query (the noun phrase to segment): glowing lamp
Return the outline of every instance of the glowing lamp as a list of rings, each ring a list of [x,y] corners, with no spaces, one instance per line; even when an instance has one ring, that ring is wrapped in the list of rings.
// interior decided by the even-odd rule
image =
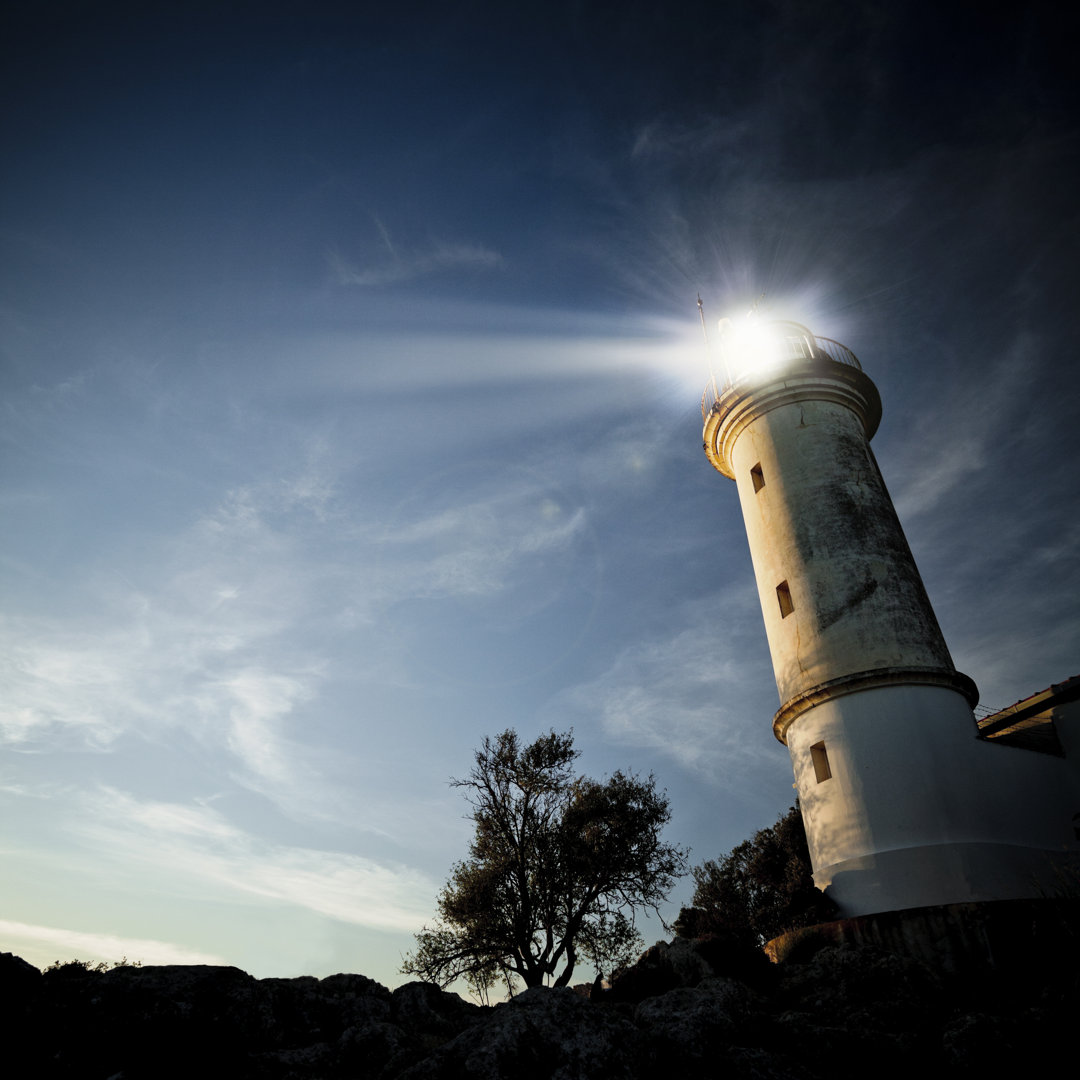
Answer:
[[[789,362],[812,359],[817,351],[814,337],[807,328],[798,323],[763,321],[753,312],[741,319],[720,319],[720,349],[727,382],[734,384],[746,380],[774,374],[780,367]]]

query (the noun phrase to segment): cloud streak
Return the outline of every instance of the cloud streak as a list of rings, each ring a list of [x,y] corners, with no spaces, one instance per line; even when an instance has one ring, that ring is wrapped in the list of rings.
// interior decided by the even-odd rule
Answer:
[[[996,420],[1014,408],[1020,390],[1039,368],[1040,344],[1038,336],[1028,331],[1019,331],[996,355],[990,353],[991,364],[974,385],[966,382],[934,409],[920,411],[916,437],[907,439],[907,456],[914,461],[899,482],[895,505],[901,520],[930,512],[952,496],[958,485],[996,461],[997,446],[1003,440]],[[927,455],[924,448],[929,445],[934,446],[934,455]],[[943,422],[943,415],[949,417],[949,423]]]
[[[57,960],[63,962],[74,957],[97,962],[115,962],[124,957],[144,965],[202,964],[224,965],[228,962],[218,955],[155,939],[134,938],[103,932],[90,932],[0,919],[0,938],[16,954],[42,967]]]
[[[328,794],[312,774],[290,730],[297,709],[315,699],[325,674],[325,661],[313,647],[299,647],[289,636],[326,598],[325,579],[333,573],[296,553],[306,532],[319,532],[333,504],[332,484],[325,470],[309,467],[274,481],[233,490],[179,536],[162,540],[141,565],[119,574],[74,582],[66,595],[83,606],[62,614],[0,617],[0,671],[6,688],[0,708],[0,743],[26,750],[114,750],[125,736],[155,742],[189,738],[197,746],[230,752],[240,780],[285,804],[311,812]]]
[[[564,692],[555,700],[556,708],[599,718],[604,730],[615,741],[661,753],[677,762],[681,767],[713,782],[737,785],[743,771],[761,759],[756,740],[747,740],[748,725],[761,722],[754,712],[747,716],[747,684],[766,673],[737,638],[719,636],[712,614],[724,610],[727,624],[734,626],[758,616],[755,592],[748,587],[734,589],[725,595],[706,598],[692,611],[686,611],[685,629],[626,647],[603,674],[587,683]]]
[[[114,788],[104,787],[86,799],[86,817],[73,827],[101,856],[115,858],[126,864],[174,877],[201,896],[218,894],[254,897],[266,902],[289,904],[341,922],[387,931],[414,932],[428,918],[436,886],[425,874],[405,866],[383,863],[355,854],[264,842],[228,822],[223,815],[203,804],[182,804],[142,800]]]
[[[349,678],[387,683],[401,658],[431,623],[401,609],[409,601],[441,601],[444,620],[463,616],[453,605],[472,604],[464,616],[477,630],[503,633],[567,598],[573,558],[594,541],[588,511],[534,469],[512,464],[451,466],[411,491],[405,501],[348,502],[332,452],[325,447],[293,470],[230,489],[179,534],[142,553],[145,561],[117,574],[73,581],[64,598],[75,610],[0,618],[0,672],[6,688],[0,707],[0,742],[25,750],[116,751],[124,739],[195,750],[202,757],[226,750],[233,780],[269,798],[293,817],[338,817],[354,797],[341,784],[327,781],[322,739],[305,723],[348,654]],[[379,631],[393,619],[396,639]]]
[[[453,598],[493,596],[516,584],[515,576],[523,573],[523,564],[566,552],[582,541],[590,528],[584,508],[565,506],[535,478],[517,476],[500,470],[503,487],[494,493],[477,493],[455,505],[391,524],[381,541],[394,560],[383,568],[379,580],[387,601],[394,602],[407,598]]]
[[[494,269],[502,264],[502,257],[498,252],[477,244],[438,242],[423,250],[405,251],[393,242],[385,225],[376,217],[375,223],[386,253],[381,261],[365,267],[358,267],[337,252],[329,252],[328,260],[334,279],[341,286],[373,287],[404,283],[419,278],[452,270],[470,269],[487,270]]]

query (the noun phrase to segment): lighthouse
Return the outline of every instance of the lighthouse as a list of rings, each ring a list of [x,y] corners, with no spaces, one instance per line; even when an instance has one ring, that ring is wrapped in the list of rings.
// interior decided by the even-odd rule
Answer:
[[[1077,797],[1075,774],[1058,770],[1037,755],[991,744],[981,736],[972,711],[979,697],[973,680],[955,668],[870,445],[881,418],[880,394],[851,350],[794,322],[765,322],[754,316],[721,324],[720,367],[702,397],[704,451],[711,465],[737,485],[780,702],[772,723],[775,737],[788,747],[817,883],[850,916],[927,906],[1039,896],[1054,853],[1077,847],[1071,817]]]

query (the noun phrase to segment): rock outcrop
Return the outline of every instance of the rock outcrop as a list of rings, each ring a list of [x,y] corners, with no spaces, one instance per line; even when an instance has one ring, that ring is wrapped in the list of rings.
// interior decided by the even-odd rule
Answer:
[[[654,946],[604,994],[538,987],[494,1007],[479,1007],[432,985],[413,982],[392,991],[361,975],[258,980],[230,966],[119,967],[102,973],[72,965],[43,974],[12,954],[0,954],[0,1001],[5,1007],[4,1067],[7,1075],[96,1080],[156,1080],[195,1076],[258,1080],[497,1080],[644,1080],[736,1078],[813,1080],[918,1073],[979,1077],[1066,1060],[1080,988],[1075,969],[1064,966],[1055,985],[963,984],[913,960],[872,948],[826,947],[801,964],[759,965],[725,951],[716,940],[679,940]]]

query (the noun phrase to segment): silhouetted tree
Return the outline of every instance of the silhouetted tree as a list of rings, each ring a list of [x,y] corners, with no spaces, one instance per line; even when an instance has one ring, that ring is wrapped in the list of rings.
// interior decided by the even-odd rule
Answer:
[[[573,733],[549,733],[522,749],[515,732],[509,729],[494,739],[485,738],[468,779],[452,780],[471,803],[475,832],[468,859],[457,864],[438,898],[436,924],[417,933],[417,950],[405,958],[402,971],[445,986],[462,977],[482,996],[500,979],[512,990],[515,977],[531,988],[553,977],[556,985],[567,985],[580,957],[607,971],[640,950],[641,940],[632,922],[635,911],[642,908],[656,909],[687,865],[684,851],[659,839],[670,816],[667,796],[656,791],[654,777],[644,780],[618,771],[604,783],[573,774]]]
[[[696,884],[692,908],[682,910],[674,927],[682,936],[699,937],[713,932],[757,946],[791,929],[836,918],[836,906],[815,887],[803,820],[795,805],[770,828],[761,829],[718,861],[710,860],[691,870]]]

